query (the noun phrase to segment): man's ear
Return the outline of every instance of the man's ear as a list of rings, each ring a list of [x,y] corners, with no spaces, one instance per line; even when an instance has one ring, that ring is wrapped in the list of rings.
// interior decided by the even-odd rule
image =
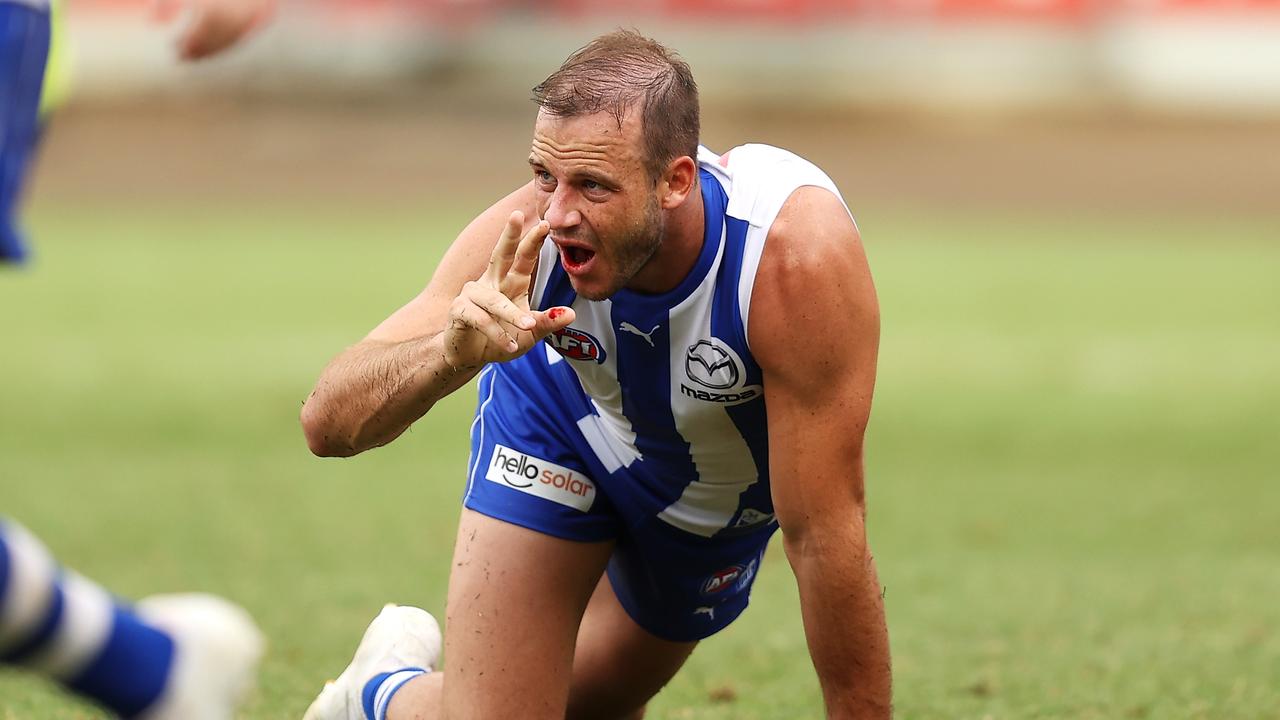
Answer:
[[[698,176],[698,168],[696,163],[690,156],[680,156],[669,163],[659,183],[660,207],[665,210],[675,209],[685,202],[696,186],[696,180]]]

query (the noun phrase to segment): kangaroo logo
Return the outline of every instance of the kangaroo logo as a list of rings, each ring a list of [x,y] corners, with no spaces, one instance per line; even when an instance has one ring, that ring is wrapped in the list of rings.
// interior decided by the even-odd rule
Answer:
[[[656,346],[651,336],[660,328],[660,325],[656,325],[647,333],[641,330],[630,322],[624,321],[619,326],[619,330],[640,336],[652,347]]]
[[[685,367],[687,376],[696,383],[712,389],[720,390],[736,387],[740,378],[740,372],[736,361],[726,348],[709,340],[701,340],[687,349]]]
[[[714,612],[715,608],[710,606],[701,606],[696,608],[693,612],[694,615],[704,614],[708,616],[710,620],[714,621]]]

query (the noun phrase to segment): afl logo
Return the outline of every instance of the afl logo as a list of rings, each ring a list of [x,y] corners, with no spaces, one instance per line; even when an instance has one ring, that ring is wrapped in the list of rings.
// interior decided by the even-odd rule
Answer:
[[[546,341],[552,345],[560,354],[572,360],[593,361],[599,364],[604,362],[606,354],[600,342],[593,336],[583,331],[571,327],[567,327],[546,337]]]
[[[733,586],[747,572],[747,568],[741,565],[732,565],[713,574],[704,581],[700,589],[702,594],[707,595],[717,594]]]
[[[686,350],[685,369],[688,377],[695,382],[711,389],[722,390],[734,387],[739,383],[741,375],[736,358],[722,344],[708,340],[700,340]]]

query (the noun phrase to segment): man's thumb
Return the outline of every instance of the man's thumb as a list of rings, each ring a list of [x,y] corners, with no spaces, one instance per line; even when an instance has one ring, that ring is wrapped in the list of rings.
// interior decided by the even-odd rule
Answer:
[[[567,327],[575,320],[576,315],[572,307],[558,306],[536,315],[537,322],[536,333],[539,339]]]

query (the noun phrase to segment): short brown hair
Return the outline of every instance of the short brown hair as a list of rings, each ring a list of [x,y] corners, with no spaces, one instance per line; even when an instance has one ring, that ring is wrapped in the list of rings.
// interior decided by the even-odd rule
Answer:
[[[551,75],[533,89],[533,100],[545,111],[553,116],[574,117],[607,111],[614,115],[620,126],[629,109],[640,101],[646,167],[652,179],[657,180],[671,160],[684,155],[696,158],[700,129],[700,115],[697,88],[688,64],[670,49],[634,31],[619,30],[599,37],[575,52]]]

